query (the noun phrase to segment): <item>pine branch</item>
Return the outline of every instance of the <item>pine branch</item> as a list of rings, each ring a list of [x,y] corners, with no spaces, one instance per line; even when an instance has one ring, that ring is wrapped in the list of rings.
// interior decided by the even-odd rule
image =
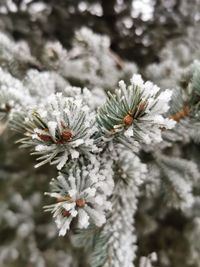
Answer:
[[[169,108],[168,103],[171,97],[171,92],[167,90],[158,94],[160,89],[156,86],[149,82],[144,83],[140,75],[134,75],[129,86],[127,86],[122,80],[119,84],[119,89],[113,94],[109,93],[107,102],[98,110],[97,121],[105,137],[109,139],[115,138],[119,141],[119,138],[124,139],[124,143],[126,143],[126,137],[129,137],[129,142],[131,142],[131,137],[134,142],[138,141],[147,143],[154,142],[159,142],[162,140],[161,135],[161,128],[171,129],[175,124],[173,121],[163,117],[163,115]]]
[[[160,168],[161,174],[161,178],[162,180],[161,185],[165,200],[168,205],[179,209],[179,208],[183,210],[187,208],[192,206],[194,202],[194,197],[192,193],[193,187],[199,178],[199,172],[197,167],[195,163],[181,158],[170,157],[158,154],[156,157],[156,162]]]
[[[140,162],[138,158],[133,156],[132,152],[121,150],[119,154],[119,161],[116,161],[116,167],[121,168],[116,172],[115,170],[115,179],[116,183],[112,198],[112,203],[113,209],[106,224],[95,240],[94,247],[90,263],[94,267],[114,267],[119,266],[130,267],[134,266],[133,262],[135,258],[136,242],[136,238],[134,226],[134,217],[137,206],[137,200],[139,193],[139,187],[145,179],[146,173],[146,166]],[[130,159],[132,163],[130,166]]]
[[[59,235],[65,235],[70,226],[71,222],[77,217],[77,228],[87,228],[91,222],[99,227],[106,223],[106,219],[105,212],[111,209],[111,203],[107,199],[112,192],[113,184],[111,164],[113,162],[104,160],[100,164],[98,159],[94,164],[89,164],[85,161],[78,161],[65,171],[64,169],[55,180],[54,178],[51,183],[51,193],[46,193],[57,200],[57,203],[45,206],[45,210],[52,212],[59,230]]]
[[[44,107],[40,107],[35,111],[30,112],[30,115],[24,117],[18,122],[13,118],[13,125],[24,133],[25,137],[19,140],[23,145],[23,147],[32,147],[35,151],[31,154],[35,155],[39,155],[38,161],[42,161],[35,166],[38,167],[48,162],[52,164],[57,164],[57,168],[60,169],[65,165],[69,157],[73,159],[78,158],[80,154],[90,157],[90,154],[98,151],[93,138],[96,128],[94,124],[95,118],[93,113],[89,113],[89,110],[87,106],[82,104],[80,99],[75,100],[75,99],[64,97],[61,93],[48,97]]]

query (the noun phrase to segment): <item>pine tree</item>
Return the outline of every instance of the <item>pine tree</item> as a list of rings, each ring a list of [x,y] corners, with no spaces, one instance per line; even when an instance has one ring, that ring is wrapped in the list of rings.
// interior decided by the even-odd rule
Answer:
[[[90,30],[84,28],[76,32],[72,48],[68,52],[58,42],[47,42],[40,59],[33,57],[26,43],[16,43],[3,34],[0,40],[0,84],[1,150],[2,164],[0,164],[2,201],[0,219],[2,242],[1,240],[0,262],[2,266],[69,266],[116,267],[151,266],[157,261],[158,266],[180,266],[184,261],[179,259],[179,252],[173,253],[165,247],[166,238],[174,240],[172,248],[176,248],[176,241],[181,242],[180,233],[167,228],[167,219],[171,216],[177,220],[177,225],[182,227],[185,250],[188,254],[184,266],[199,266],[200,259],[198,242],[195,238],[199,229],[199,176],[198,163],[199,151],[198,146],[200,138],[199,132],[200,63],[197,58],[182,69],[176,61],[177,76],[169,81],[176,87],[169,89],[161,88],[150,81],[144,81],[134,64],[122,61],[111,51],[108,37],[95,34]],[[9,230],[16,237],[9,243],[7,237]],[[154,65],[154,69],[166,68],[164,59],[162,65]],[[146,70],[147,75],[151,76],[150,66]],[[165,85],[165,75],[160,85]],[[24,46],[23,57],[19,54]],[[157,80],[156,73],[151,77]],[[29,159],[28,152],[32,155]],[[11,143],[17,142],[17,146]]]

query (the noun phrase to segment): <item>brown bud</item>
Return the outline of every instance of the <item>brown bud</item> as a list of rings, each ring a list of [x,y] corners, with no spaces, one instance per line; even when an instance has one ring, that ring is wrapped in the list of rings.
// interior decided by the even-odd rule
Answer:
[[[64,211],[63,209],[62,214],[64,217],[69,217],[71,215],[69,211],[65,210]]]
[[[61,136],[63,141],[68,142],[72,139],[73,136],[71,130],[67,129],[63,131]]]
[[[85,200],[80,198],[81,199],[77,199],[76,201],[76,205],[80,208],[83,208],[84,207],[86,203]]]
[[[178,122],[182,119],[189,115],[190,109],[191,108],[187,105],[183,107],[183,109],[171,116],[169,117],[172,119],[176,121],[177,122]]]
[[[128,126],[130,126],[133,122],[134,119],[133,118],[130,114],[128,114],[124,117],[123,122],[124,124]]]
[[[40,133],[37,134],[40,139],[45,142],[52,142],[52,139],[50,135],[44,134],[38,134]]]

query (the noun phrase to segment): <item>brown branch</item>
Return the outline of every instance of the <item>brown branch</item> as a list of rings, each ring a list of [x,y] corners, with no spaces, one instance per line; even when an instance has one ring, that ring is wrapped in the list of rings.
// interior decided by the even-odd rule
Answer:
[[[176,121],[177,122],[178,122],[189,115],[190,111],[190,109],[189,105],[186,105],[182,108],[184,109],[182,109],[176,113],[170,116],[170,119],[172,119]]]

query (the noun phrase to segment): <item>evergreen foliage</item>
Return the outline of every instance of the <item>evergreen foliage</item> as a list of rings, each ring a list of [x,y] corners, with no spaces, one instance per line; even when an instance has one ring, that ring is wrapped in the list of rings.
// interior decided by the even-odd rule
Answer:
[[[178,51],[191,51],[191,47],[180,46],[175,47],[172,40],[160,54],[161,62],[140,70],[147,77],[154,81],[144,81],[135,64],[121,60],[110,48],[112,44],[107,36],[97,34],[86,28],[77,30],[70,49],[66,50],[59,42],[47,41],[41,50],[40,57],[33,56],[27,44],[23,42],[17,43],[1,32],[0,39],[0,134],[1,138],[0,143],[0,212],[0,263],[1,267],[24,266],[43,267],[47,266],[66,267],[135,267],[150,267],[154,265],[162,267],[198,267],[200,260],[199,241],[194,237],[199,236],[200,171],[198,166],[200,135],[200,60],[196,52],[186,59],[172,56]],[[14,236],[7,240],[9,231]],[[167,72],[171,66],[175,73]],[[28,151],[34,156],[28,158]],[[19,150],[18,146],[27,150]],[[34,154],[37,162],[35,165]]]

